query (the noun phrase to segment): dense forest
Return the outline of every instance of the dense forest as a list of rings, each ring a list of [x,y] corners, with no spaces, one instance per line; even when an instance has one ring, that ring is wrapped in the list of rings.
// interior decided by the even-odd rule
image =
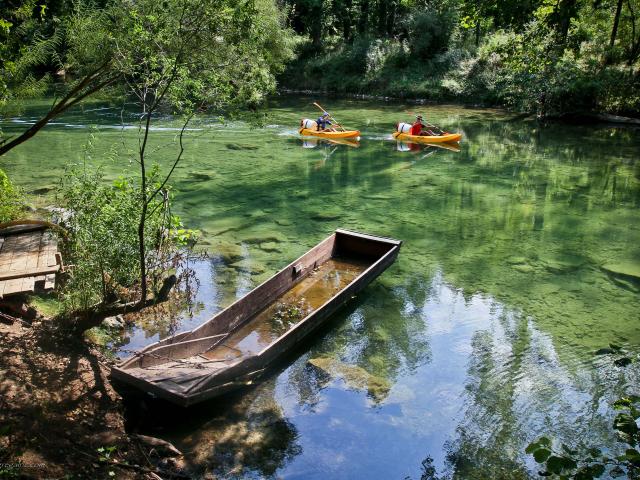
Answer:
[[[474,104],[500,105],[522,111],[545,115],[581,111],[596,111],[632,115],[636,115],[640,108],[640,3],[636,0],[529,0],[524,2],[509,0],[470,1],[394,0],[286,0],[289,25],[304,38],[297,60],[290,64],[282,81],[288,88],[347,93],[372,93],[398,97],[437,100],[456,100]]]
[[[262,29],[252,30],[252,35],[264,38],[265,65],[291,59],[287,49],[296,46],[296,55],[279,78],[279,86],[287,89],[356,94],[371,93],[388,96],[503,106],[516,110],[544,115],[590,111],[636,116],[640,108],[640,0],[496,0],[476,2],[447,0],[439,2],[427,0],[281,0],[278,16],[268,12],[275,6],[270,2],[258,1],[250,2]],[[107,14],[116,2],[30,2],[9,2],[0,19],[0,68],[3,74],[0,86],[0,101],[6,109],[12,99],[43,93],[54,83],[66,82],[86,72],[84,56],[93,55],[88,64],[95,63],[96,41],[79,46],[77,41],[92,22],[99,33],[118,20]],[[256,83],[264,82],[265,75],[251,66]],[[250,62],[247,57],[238,56],[238,62]]]

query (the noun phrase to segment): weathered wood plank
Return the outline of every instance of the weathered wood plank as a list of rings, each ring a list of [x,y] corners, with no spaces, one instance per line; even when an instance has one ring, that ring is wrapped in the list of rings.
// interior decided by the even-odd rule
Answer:
[[[55,274],[49,274],[45,276],[44,290],[48,290],[53,289],[55,288],[55,284],[56,276]]]
[[[18,279],[13,279],[5,281],[5,288],[4,286],[3,296],[23,292],[22,287],[24,278],[16,278]]]
[[[58,272],[60,268],[59,265],[54,265],[56,266],[37,268],[33,269],[15,270],[0,272],[0,281],[2,281],[25,277],[43,275],[50,274]]]

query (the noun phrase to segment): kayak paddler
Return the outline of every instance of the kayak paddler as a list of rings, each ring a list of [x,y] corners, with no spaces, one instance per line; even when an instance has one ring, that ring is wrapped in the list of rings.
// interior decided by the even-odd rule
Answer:
[[[426,125],[422,123],[423,119],[421,115],[416,115],[416,121],[412,124],[411,131],[411,135],[420,136],[426,136],[424,135],[433,136],[438,135],[432,131],[428,129]]]
[[[320,131],[332,131],[334,130],[327,127],[328,125],[332,125],[331,121],[329,119],[329,115],[327,112],[323,112],[323,113],[317,120],[317,130]]]

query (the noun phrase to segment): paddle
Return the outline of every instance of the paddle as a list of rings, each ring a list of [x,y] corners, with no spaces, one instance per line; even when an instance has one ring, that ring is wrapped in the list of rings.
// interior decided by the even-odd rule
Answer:
[[[441,129],[441,128],[423,120],[425,123],[427,127],[433,128],[437,129],[440,133],[440,135],[446,135],[450,133],[448,132],[447,132]],[[406,113],[408,113],[417,117],[419,114],[414,113],[416,112],[410,112],[410,111]]]
[[[323,112],[328,114],[331,121],[332,120],[333,121],[333,125],[334,125],[341,128],[343,132],[347,130],[341,125],[321,106],[318,103],[314,102],[312,103]]]

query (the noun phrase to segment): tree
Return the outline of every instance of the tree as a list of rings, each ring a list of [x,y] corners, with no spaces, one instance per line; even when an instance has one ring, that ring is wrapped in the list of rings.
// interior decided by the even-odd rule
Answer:
[[[618,0],[617,3],[613,23],[610,40],[609,47],[613,48],[616,38],[620,17],[621,12],[623,3],[624,0]]]
[[[3,57],[12,56],[12,60],[2,67],[3,78],[8,79],[0,99],[5,104],[21,96],[18,86],[26,82],[35,85],[31,90],[38,95],[51,83],[51,70],[63,71],[69,82],[55,85],[56,99],[49,112],[23,133],[13,138],[0,140],[0,156],[32,137],[54,118],[91,95],[109,86],[123,87],[127,93],[135,93],[144,104],[157,97],[159,106],[164,103],[173,104],[181,109],[217,99],[217,107],[236,94],[237,104],[246,100],[257,104],[274,84],[273,75],[292,54],[292,35],[283,28],[283,19],[272,0],[249,0],[238,2],[210,0],[179,2],[129,2],[125,0],[115,0],[102,7],[90,0],[78,0],[69,15],[56,19],[54,27],[30,18],[24,21],[34,32],[28,45],[16,52],[3,52]],[[33,73],[43,67],[47,72],[36,79]],[[144,74],[153,75],[146,82],[138,82]],[[19,36],[19,29],[6,27],[15,36]],[[162,92],[169,77],[172,88]]]
[[[146,253],[144,235],[150,206],[162,193],[172,173],[180,161],[184,150],[183,133],[192,115],[203,109],[220,110],[240,105],[260,103],[275,86],[274,73],[280,69],[291,54],[290,43],[280,27],[280,18],[272,3],[267,0],[252,2],[238,2],[231,0],[190,0],[158,2],[154,0],[141,0],[120,11],[117,23],[127,34],[116,38],[111,68],[122,75],[128,92],[133,95],[140,109],[140,138],[136,159],[140,168],[140,206],[138,230],[141,294],[140,303],[145,304],[147,297]],[[148,184],[148,143],[152,119],[162,108],[187,116],[179,137],[179,151],[165,172],[165,177],[155,187]]]
[[[49,112],[21,134],[13,138],[0,138],[0,156],[32,137],[57,116],[91,95],[120,80],[120,72],[112,68],[113,44],[111,40],[113,30],[117,31],[112,23],[113,13],[117,8],[115,4],[106,8],[98,8],[92,3],[79,2],[61,17],[54,16],[43,6],[37,8],[36,2],[32,0],[9,12],[14,23],[5,28],[4,34],[6,42],[1,52],[2,65],[0,69],[4,82],[0,91],[0,107],[7,107],[24,97],[42,95],[53,84],[55,100]],[[71,78],[70,82],[52,84],[55,74]],[[27,46],[20,46],[25,38]]]

